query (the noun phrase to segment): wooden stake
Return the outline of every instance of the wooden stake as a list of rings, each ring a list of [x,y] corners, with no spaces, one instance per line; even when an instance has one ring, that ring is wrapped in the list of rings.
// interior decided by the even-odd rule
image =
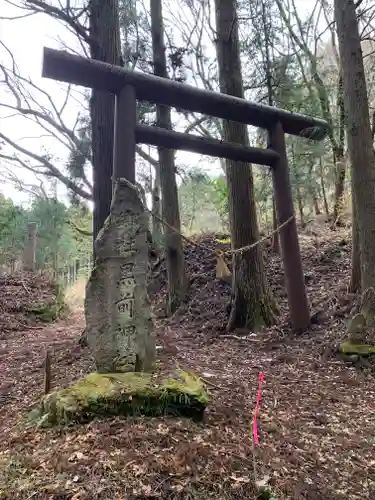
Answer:
[[[49,393],[51,388],[51,361],[50,354],[48,350],[45,351],[44,370],[44,393],[45,395]]]

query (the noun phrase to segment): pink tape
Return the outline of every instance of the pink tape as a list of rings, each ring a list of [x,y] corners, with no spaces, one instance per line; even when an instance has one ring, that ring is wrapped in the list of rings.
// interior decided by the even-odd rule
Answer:
[[[259,445],[258,429],[257,424],[257,419],[256,421],[259,411],[260,407],[261,393],[262,385],[264,377],[264,372],[260,372],[259,377],[259,385],[257,393],[256,404],[255,410],[253,418],[253,439],[255,443],[255,444]]]

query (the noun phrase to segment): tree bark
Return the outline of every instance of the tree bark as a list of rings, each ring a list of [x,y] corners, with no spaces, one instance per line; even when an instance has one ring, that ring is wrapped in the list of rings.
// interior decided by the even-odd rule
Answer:
[[[338,142],[336,142],[333,148],[334,161],[336,169],[335,193],[334,212],[334,223],[338,224],[342,215],[345,188],[346,166],[346,157],[344,152],[345,136],[345,116],[344,93],[344,86],[342,71],[340,72],[337,88],[337,101],[336,103],[339,114],[339,133]]]
[[[342,69],[348,148],[351,164],[352,181],[358,225],[358,232],[360,248],[361,274],[361,286],[362,292],[375,285],[375,160],[373,152],[366,83],[361,45],[354,0],[335,0],[334,4]]]
[[[322,158],[320,156],[319,161],[319,171],[320,181],[322,192],[324,207],[325,212],[328,218],[330,214],[328,202],[326,192],[324,179],[323,164]]]
[[[109,214],[112,195],[113,144],[114,136],[114,109],[115,97],[111,93],[98,91],[93,89],[90,102],[90,111],[92,127],[92,155],[93,177],[93,200],[94,204],[93,217],[93,242]],[[89,3],[90,7],[89,17],[90,21],[90,34],[92,41],[90,48],[91,58],[116,65],[122,65],[118,9],[118,2],[114,0],[93,0]]]
[[[270,325],[275,321],[276,306],[265,277],[263,257],[260,245],[250,250],[233,254],[233,272],[231,312],[227,327],[229,331],[237,327],[255,329],[263,325]],[[259,239],[259,233],[257,221],[252,171],[249,165],[227,160],[226,171],[228,188],[229,214],[232,238],[232,248],[236,249],[250,245]],[[238,27],[235,0],[215,0],[217,35],[217,50],[219,67],[220,87],[221,92],[243,98],[244,94],[239,53]],[[225,121],[223,128],[223,139],[248,146],[249,140],[246,125]]]
[[[349,292],[354,293],[359,292],[361,288],[361,266],[360,247],[359,242],[358,219],[358,215],[353,186],[352,188],[352,244],[351,267],[351,273],[349,285]]]
[[[304,209],[302,199],[301,192],[299,184],[297,184],[296,189],[297,201],[299,214],[300,216],[300,221],[301,227],[304,227],[305,223],[304,218]]]
[[[275,201],[274,197],[273,195],[272,202],[272,209],[273,225],[273,229],[274,233],[272,237],[272,249],[274,253],[279,254],[280,254],[280,247],[279,234],[277,231],[278,224],[277,221],[277,215]]]
[[[162,203],[161,200],[161,196],[160,165],[158,164],[155,168],[155,179],[152,190],[152,236],[155,244],[159,249],[162,245],[163,230],[162,223],[160,217],[162,216],[161,207]]]
[[[291,153],[292,158],[291,163],[294,174],[295,184],[296,195],[299,214],[300,216],[300,222],[302,227],[304,227],[304,208],[302,199],[301,188],[300,176],[297,168],[295,158],[294,146],[292,143],[292,149]]]
[[[313,176],[314,164],[314,160],[310,158],[309,160],[309,164],[308,177],[309,175],[308,184],[308,188],[310,195],[312,199],[314,211],[315,211],[315,215],[320,215],[321,211],[319,206],[318,191],[312,178]]]
[[[271,50],[274,46],[271,42],[271,32],[272,24],[269,9],[268,12],[264,1],[261,5],[262,10],[261,14],[262,24],[262,29],[264,33],[264,51],[263,58],[266,80],[268,103],[269,106],[274,106],[274,101],[273,80],[272,73]],[[278,225],[275,201],[272,196],[273,224],[272,248],[274,253],[278,254],[280,253],[279,234],[277,230]]]
[[[343,207],[343,203],[345,186],[346,168],[346,161],[343,148],[338,148],[334,153],[334,157],[336,172],[335,189],[334,208],[333,215],[335,224],[338,224],[342,215]]]
[[[321,210],[320,210],[318,198],[315,192],[314,191],[313,198],[313,203],[314,207],[315,215],[321,215]]]
[[[167,227],[164,228],[167,267],[169,300],[168,307],[170,314],[177,309],[184,297],[187,283],[185,269],[182,239],[180,235]],[[181,228],[178,199],[178,195],[175,171],[174,151],[158,147],[160,171],[160,179],[162,198],[162,212],[164,220],[180,233]],[[164,78],[168,78],[164,40],[164,31],[161,0],[151,0],[151,23],[154,69],[154,75]],[[170,108],[163,106],[157,106],[157,126],[168,130],[172,129]]]

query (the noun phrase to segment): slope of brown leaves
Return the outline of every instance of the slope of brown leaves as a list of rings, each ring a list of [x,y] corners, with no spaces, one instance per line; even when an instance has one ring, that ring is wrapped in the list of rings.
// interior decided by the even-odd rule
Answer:
[[[260,445],[255,451],[256,477],[270,476],[277,499],[340,500],[375,499],[374,420],[374,376],[371,370],[360,371],[338,359],[334,354],[335,345],[345,336],[344,320],[349,314],[355,298],[346,293],[350,256],[350,246],[344,233],[333,233],[328,236],[301,236],[308,291],[314,314],[314,323],[309,332],[298,338],[291,334],[288,324],[284,286],[280,260],[266,248],[267,271],[275,294],[282,308],[279,326],[254,335],[225,335],[226,307],[230,289],[214,280],[214,266],[208,251],[187,246],[186,255],[190,274],[195,274],[187,305],[171,320],[157,320],[160,371],[177,366],[194,370],[208,381],[212,399],[203,425],[180,419],[165,419],[106,420],[61,430],[28,430],[17,424],[24,413],[40,394],[42,386],[42,364],[44,347],[53,349],[53,387],[62,387],[93,368],[89,353],[75,345],[82,326],[82,318],[73,316],[58,324],[39,330],[25,330],[10,334],[1,343],[0,364],[2,376],[0,382],[1,441],[0,446],[0,499],[107,499],[246,500],[255,498],[253,489],[254,461],[250,436],[250,425],[256,394],[258,372],[264,370],[265,377],[259,421]],[[214,246],[214,238],[204,237],[204,244]],[[162,300],[162,290],[154,300]]]
[[[18,331],[29,325],[35,324],[35,318],[30,316],[30,311],[35,308],[41,307],[53,302],[55,298],[56,290],[53,284],[49,278],[27,272],[23,272],[12,275],[5,275],[0,277],[0,338],[5,337],[12,331]]]

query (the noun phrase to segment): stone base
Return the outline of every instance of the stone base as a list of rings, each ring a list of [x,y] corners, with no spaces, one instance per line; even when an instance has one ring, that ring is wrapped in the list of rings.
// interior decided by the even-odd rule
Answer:
[[[151,374],[145,373],[91,373],[71,386],[44,396],[38,408],[32,412],[31,419],[40,426],[63,425],[74,423],[82,423],[92,420],[97,417],[130,416],[144,415],[148,416],[177,415],[186,416],[196,420],[202,420],[205,408],[209,400],[207,392],[201,379],[181,370],[170,378],[157,385],[153,383]]]
[[[342,342],[339,347],[339,351],[343,354],[356,355],[363,356],[367,356],[375,354],[375,346],[374,346],[367,344],[356,344],[349,342]]]

